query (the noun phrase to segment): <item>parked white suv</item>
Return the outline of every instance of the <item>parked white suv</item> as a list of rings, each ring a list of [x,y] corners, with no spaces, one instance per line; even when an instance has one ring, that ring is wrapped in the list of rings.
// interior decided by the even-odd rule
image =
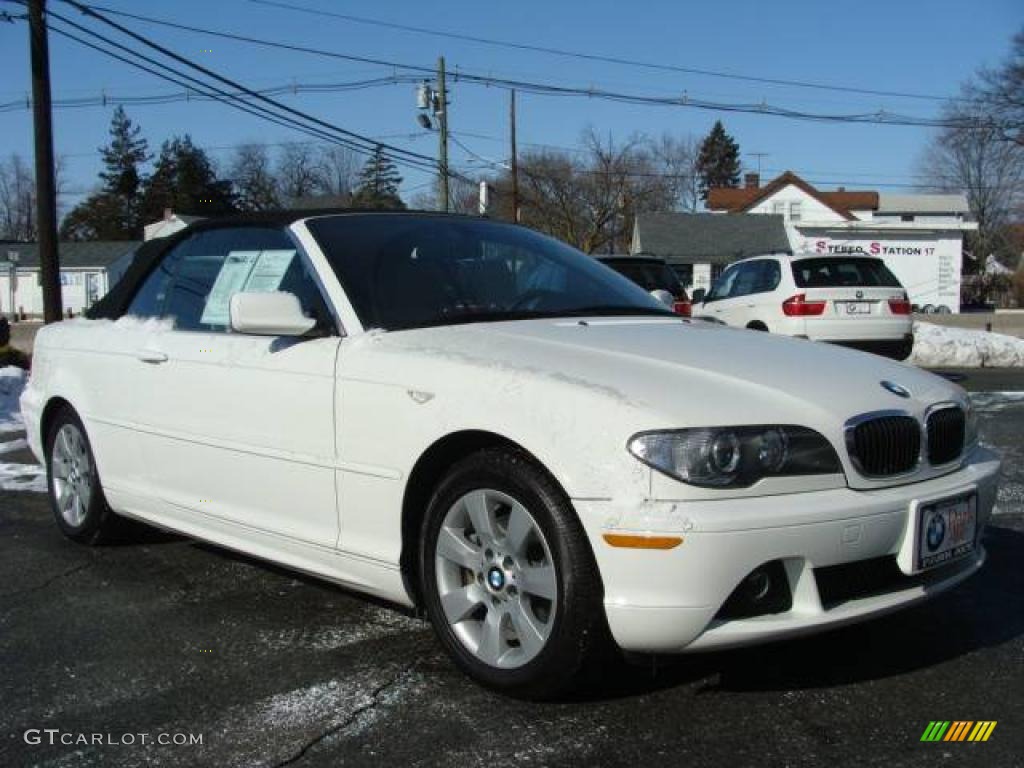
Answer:
[[[903,286],[880,259],[860,255],[826,256],[799,254],[759,256],[734,263],[724,271],[706,296],[694,295],[693,315],[717,320],[729,325],[840,344],[902,360],[909,356],[913,344],[911,306]]]

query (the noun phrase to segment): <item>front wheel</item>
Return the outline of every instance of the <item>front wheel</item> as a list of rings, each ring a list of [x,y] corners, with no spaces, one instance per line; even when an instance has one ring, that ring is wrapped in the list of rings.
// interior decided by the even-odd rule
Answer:
[[[114,529],[116,522],[114,514],[107,505],[101,486],[94,456],[82,422],[73,409],[64,406],[55,416],[48,432],[46,445],[48,493],[58,527],[68,537],[81,543],[96,544]]]
[[[500,692],[527,698],[549,698],[569,688],[591,660],[608,647],[600,582],[586,536],[567,499],[552,478],[521,453],[509,450],[489,450],[473,455],[453,468],[434,494],[425,517],[420,563],[426,610],[439,638],[459,666],[472,678]]]

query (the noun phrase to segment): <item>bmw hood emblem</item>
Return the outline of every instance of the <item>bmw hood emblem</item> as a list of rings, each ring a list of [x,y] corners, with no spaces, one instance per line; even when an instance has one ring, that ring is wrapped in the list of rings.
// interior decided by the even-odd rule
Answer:
[[[909,398],[911,395],[910,391],[898,384],[887,380],[884,380],[879,383],[886,390],[893,394],[903,398]]]

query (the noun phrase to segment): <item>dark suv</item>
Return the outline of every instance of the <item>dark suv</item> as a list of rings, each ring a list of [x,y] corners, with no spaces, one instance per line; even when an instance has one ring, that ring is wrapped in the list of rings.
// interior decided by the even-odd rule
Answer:
[[[673,310],[679,315],[690,317],[692,305],[683,285],[675,272],[663,259],[645,254],[628,255],[616,254],[617,255],[597,256],[598,260],[648,291],[665,290],[674,297]]]

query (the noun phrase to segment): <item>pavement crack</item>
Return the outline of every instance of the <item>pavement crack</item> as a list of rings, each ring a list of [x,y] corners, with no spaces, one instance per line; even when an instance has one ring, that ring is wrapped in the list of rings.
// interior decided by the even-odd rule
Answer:
[[[315,747],[330,737],[345,730],[355,724],[363,715],[379,706],[381,698],[386,692],[408,678],[418,664],[417,660],[401,671],[388,681],[374,688],[370,695],[369,701],[354,710],[342,721],[326,729],[306,742],[290,757],[273,765],[272,768],[282,768],[293,765],[302,759]]]
[[[66,570],[47,579],[40,584],[25,588],[2,593],[0,593],[0,599],[4,598],[20,596],[21,595],[40,591],[65,578],[90,567],[91,563],[84,563]]]

